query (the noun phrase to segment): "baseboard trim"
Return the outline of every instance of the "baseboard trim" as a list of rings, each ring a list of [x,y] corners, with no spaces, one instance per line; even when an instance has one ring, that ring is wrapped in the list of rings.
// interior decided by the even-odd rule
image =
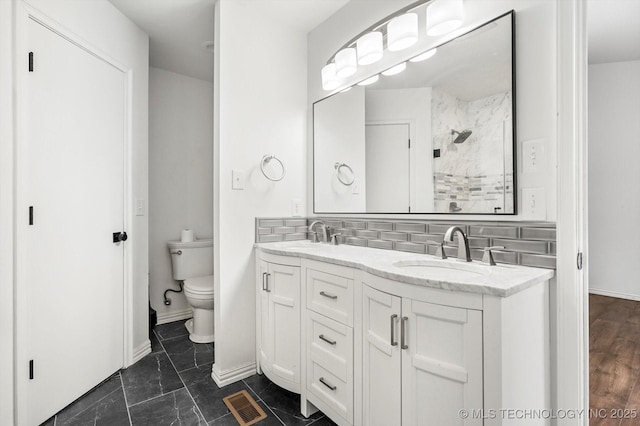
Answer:
[[[192,318],[193,314],[191,308],[187,308],[179,311],[172,311],[164,313],[157,313],[157,324],[159,325],[186,319]]]
[[[230,384],[234,383],[238,381],[256,374],[256,363],[252,361],[252,363],[230,370],[222,372],[219,371],[216,364],[213,365],[211,376],[214,381],[218,387],[223,387]]]
[[[149,339],[147,339],[142,345],[133,352],[132,361],[132,365],[150,353],[151,353],[151,344]]]
[[[635,301],[640,301],[640,295],[618,292],[607,290],[598,289],[590,288],[589,293],[598,295],[618,298]]]

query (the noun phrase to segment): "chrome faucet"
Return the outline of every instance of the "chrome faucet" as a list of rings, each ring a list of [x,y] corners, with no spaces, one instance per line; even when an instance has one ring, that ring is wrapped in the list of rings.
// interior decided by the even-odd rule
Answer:
[[[329,229],[324,222],[320,220],[316,220],[311,223],[308,227],[309,232],[311,232],[313,237],[312,242],[318,242],[322,240],[318,236],[318,231],[314,229],[314,226],[319,225],[320,227],[322,239],[323,241],[328,243],[330,240]]]
[[[470,252],[468,239],[461,228],[457,226],[451,226],[446,232],[444,236],[444,241],[453,241],[455,233],[459,233],[458,246],[458,260],[469,262],[471,262]]]

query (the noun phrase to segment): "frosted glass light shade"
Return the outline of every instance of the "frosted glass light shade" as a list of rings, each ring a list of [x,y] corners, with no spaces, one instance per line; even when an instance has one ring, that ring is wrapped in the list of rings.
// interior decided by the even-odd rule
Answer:
[[[372,84],[378,81],[379,79],[379,75],[375,75],[362,81],[357,84],[360,86],[364,86]]]
[[[383,54],[383,37],[382,33],[377,31],[366,34],[359,39],[358,40],[356,45],[357,49],[358,64],[363,65],[368,65],[376,62],[382,58]]]
[[[355,48],[345,48],[337,53],[335,57],[336,74],[338,78],[344,78],[348,77],[352,75],[356,72],[357,68],[357,56]]]
[[[398,74],[402,72],[406,69],[406,62],[403,62],[390,68],[382,72],[381,74],[385,76],[390,76]]]
[[[464,9],[462,0],[435,0],[427,6],[426,12],[427,26],[427,35],[432,36],[439,36],[450,32],[462,26]]]
[[[399,51],[409,47],[417,41],[418,37],[418,16],[414,13],[407,13],[394,18],[387,24],[387,46],[390,51]]]
[[[410,62],[420,62],[428,59],[434,56],[437,52],[437,48],[433,48],[415,57],[410,59]]]
[[[338,87],[339,83],[336,73],[336,67],[335,63],[330,63],[323,67],[321,71],[322,81],[322,85],[324,90],[329,91],[336,89]]]

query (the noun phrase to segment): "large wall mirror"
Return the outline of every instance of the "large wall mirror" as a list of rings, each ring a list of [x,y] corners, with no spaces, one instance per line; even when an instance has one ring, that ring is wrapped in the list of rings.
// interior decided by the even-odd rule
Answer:
[[[514,61],[514,12],[510,12],[438,47],[430,58],[419,62],[408,61],[404,72],[388,76],[381,75],[372,85],[366,80],[346,90],[316,102],[313,109],[314,167],[314,213],[372,213],[515,214],[515,96]]]

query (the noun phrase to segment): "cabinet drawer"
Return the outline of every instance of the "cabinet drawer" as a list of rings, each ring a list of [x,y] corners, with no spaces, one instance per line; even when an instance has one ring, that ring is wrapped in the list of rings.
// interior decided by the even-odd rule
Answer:
[[[344,324],[351,326],[353,325],[353,280],[311,269],[307,269],[306,279],[307,301],[307,308]]]
[[[308,330],[307,334],[308,346],[308,353],[311,360],[317,363],[345,382],[348,380],[349,375],[352,370],[353,346],[353,329],[316,313],[308,311]]]
[[[326,404],[338,414],[352,424],[353,422],[353,383],[351,377],[348,382],[345,382],[317,363],[311,360],[308,364],[308,368],[307,387],[309,392]]]

